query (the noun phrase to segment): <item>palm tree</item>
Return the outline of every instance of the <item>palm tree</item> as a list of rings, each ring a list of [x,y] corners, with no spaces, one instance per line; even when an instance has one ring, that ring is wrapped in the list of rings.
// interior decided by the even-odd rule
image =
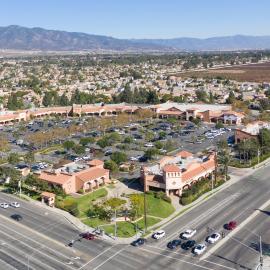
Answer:
[[[228,177],[228,169],[231,159],[230,151],[229,150],[227,141],[223,140],[225,141],[221,141],[218,143],[217,156],[217,162],[223,166],[222,170],[224,175],[225,175],[225,181],[227,181]]]

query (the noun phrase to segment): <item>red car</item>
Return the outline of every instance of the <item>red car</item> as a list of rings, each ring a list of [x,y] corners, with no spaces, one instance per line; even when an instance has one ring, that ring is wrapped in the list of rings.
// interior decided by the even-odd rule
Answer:
[[[236,228],[237,226],[237,222],[235,221],[231,221],[227,224],[226,225],[226,229],[228,230],[232,230]]]
[[[94,240],[95,239],[95,235],[91,233],[87,232],[83,233],[81,233],[80,236],[81,237],[87,240]]]

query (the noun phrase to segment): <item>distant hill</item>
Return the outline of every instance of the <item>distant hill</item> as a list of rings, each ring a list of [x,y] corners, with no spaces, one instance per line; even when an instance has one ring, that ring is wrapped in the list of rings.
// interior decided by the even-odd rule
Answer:
[[[204,39],[194,38],[190,38],[182,37],[184,38],[164,39],[138,39],[135,41],[142,43],[153,44],[162,46],[169,47],[179,50],[198,51],[211,51],[215,50],[215,51],[219,50],[223,51],[230,50],[245,50],[270,49],[270,36],[256,36],[234,35],[236,36],[216,37],[208,38]]]
[[[86,34],[85,33],[48,30],[41,28],[30,28],[13,25],[5,27],[0,27],[0,49],[27,50],[57,51],[78,51],[85,50],[100,51],[104,50],[109,51],[154,51],[167,50],[164,47],[156,44],[147,44],[147,42],[139,43],[141,42],[121,39],[117,39],[112,37]]]
[[[5,27],[0,27],[0,49],[21,50],[61,51],[80,51],[84,50],[91,51],[134,51],[138,52],[143,51],[213,51],[222,50],[220,51],[232,50],[245,50],[266,49],[270,49],[270,36],[248,36],[240,35],[224,37],[216,37],[204,39],[192,38],[156,39],[119,39],[111,37],[98,35],[94,35],[83,33],[52,30],[48,30],[41,28],[30,28],[13,25]]]

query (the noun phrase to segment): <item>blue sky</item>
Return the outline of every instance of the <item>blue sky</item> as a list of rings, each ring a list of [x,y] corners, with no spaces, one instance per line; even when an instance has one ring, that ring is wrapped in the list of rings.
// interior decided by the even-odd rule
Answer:
[[[204,38],[207,37],[239,34],[254,35],[270,35],[270,0],[0,0],[0,26],[4,26],[15,24],[30,27],[41,27],[51,29],[84,32],[88,33],[112,36],[120,38],[160,38],[183,37],[183,36]]]

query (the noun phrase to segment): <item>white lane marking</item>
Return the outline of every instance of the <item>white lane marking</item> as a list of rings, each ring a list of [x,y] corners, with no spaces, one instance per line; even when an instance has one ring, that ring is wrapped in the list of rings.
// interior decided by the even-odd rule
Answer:
[[[108,258],[103,262],[93,269],[94,270],[98,269],[99,268],[113,258],[119,254],[125,249],[127,248],[125,247],[121,249],[117,252]]]
[[[167,249],[161,248],[155,246],[149,245],[144,245],[150,247],[151,247],[155,249],[157,249],[163,251],[167,251],[167,252],[176,254],[190,258],[194,259],[198,259],[197,258],[191,255],[179,253],[179,252],[172,251]],[[221,266],[228,269],[235,270],[235,269],[230,267],[219,264],[211,261],[205,260],[200,260],[211,264],[212,264],[216,265]]]
[[[15,259],[21,263],[22,264],[26,266],[27,266],[25,261],[27,258],[27,254],[23,252],[19,249],[14,246],[7,244],[6,247],[7,245],[6,251],[8,248],[12,251],[13,250],[15,250],[19,253],[15,256],[10,255],[12,254],[11,252],[7,253],[5,250],[1,250],[1,252],[5,254],[7,256]],[[45,269],[50,269],[54,270],[56,269],[49,266],[49,265],[42,262],[38,259],[34,258],[36,257],[30,257],[32,258],[28,261],[34,261],[41,265],[45,266]],[[22,256],[23,258],[23,260],[19,259],[18,256]],[[34,269],[32,266],[31,269]]]
[[[90,260],[79,268],[78,269],[78,270],[82,269],[90,263],[105,253],[109,250],[116,246],[117,245],[114,245],[106,249],[101,253]]]
[[[41,247],[52,251],[52,252],[57,254],[67,259],[71,258],[70,257],[65,255],[62,253],[43,244],[42,244],[39,242],[35,240],[34,239],[20,233],[19,232],[12,229],[11,228],[4,225],[0,223],[0,227],[4,227],[5,229],[13,232],[21,236],[20,238],[16,238],[16,241],[19,241],[19,239],[24,239],[24,238],[39,245]]]
[[[16,239],[16,238],[2,231],[1,230],[0,234],[4,234],[5,235],[9,238],[11,238],[18,241],[19,242],[23,245],[28,247],[35,252],[32,253],[39,253],[52,260],[53,260],[58,263],[66,265],[65,264],[65,263],[60,261],[57,259],[53,257],[52,256],[45,253],[40,250],[39,250],[34,247],[33,247],[26,243]],[[30,257],[28,258],[33,258],[33,255],[35,254],[30,255]],[[29,255],[25,252],[22,253]],[[69,269],[74,269],[72,268],[71,268]]]
[[[200,222],[202,220],[207,216],[208,216],[222,206],[225,206],[227,203],[232,201],[232,197],[237,197],[233,195],[231,196],[230,196],[225,199],[217,204],[212,208],[211,208],[207,211],[203,213],[193,220],[191,221],[182,228],[178,230],[182,231],[186,228],[189,228]],[[182,232],[177,232],[169,235],[160,241],[158,243],[159,247],[164,242],[169,240],[175,237],[175,236],[180,234]]]
[[[0,259],[1,265],[3,266],[4,264],[7,268],[4,269],[8,270],[6,269],[11,269],[18,270],[16,268],[4,261],[5,260]]]
[[[211,268],[204,266],[194,263],[187,261],[177,258],[167,255],[161,254],[159,252],[151,251],[148,250],[143,248],[140,248],[140,250],[143,250],[149,253],[150,253],[161,256],[173,259],[174,260],[175,260],[188,264],[201,268],[209,270],[216,270],[213,268]]]

